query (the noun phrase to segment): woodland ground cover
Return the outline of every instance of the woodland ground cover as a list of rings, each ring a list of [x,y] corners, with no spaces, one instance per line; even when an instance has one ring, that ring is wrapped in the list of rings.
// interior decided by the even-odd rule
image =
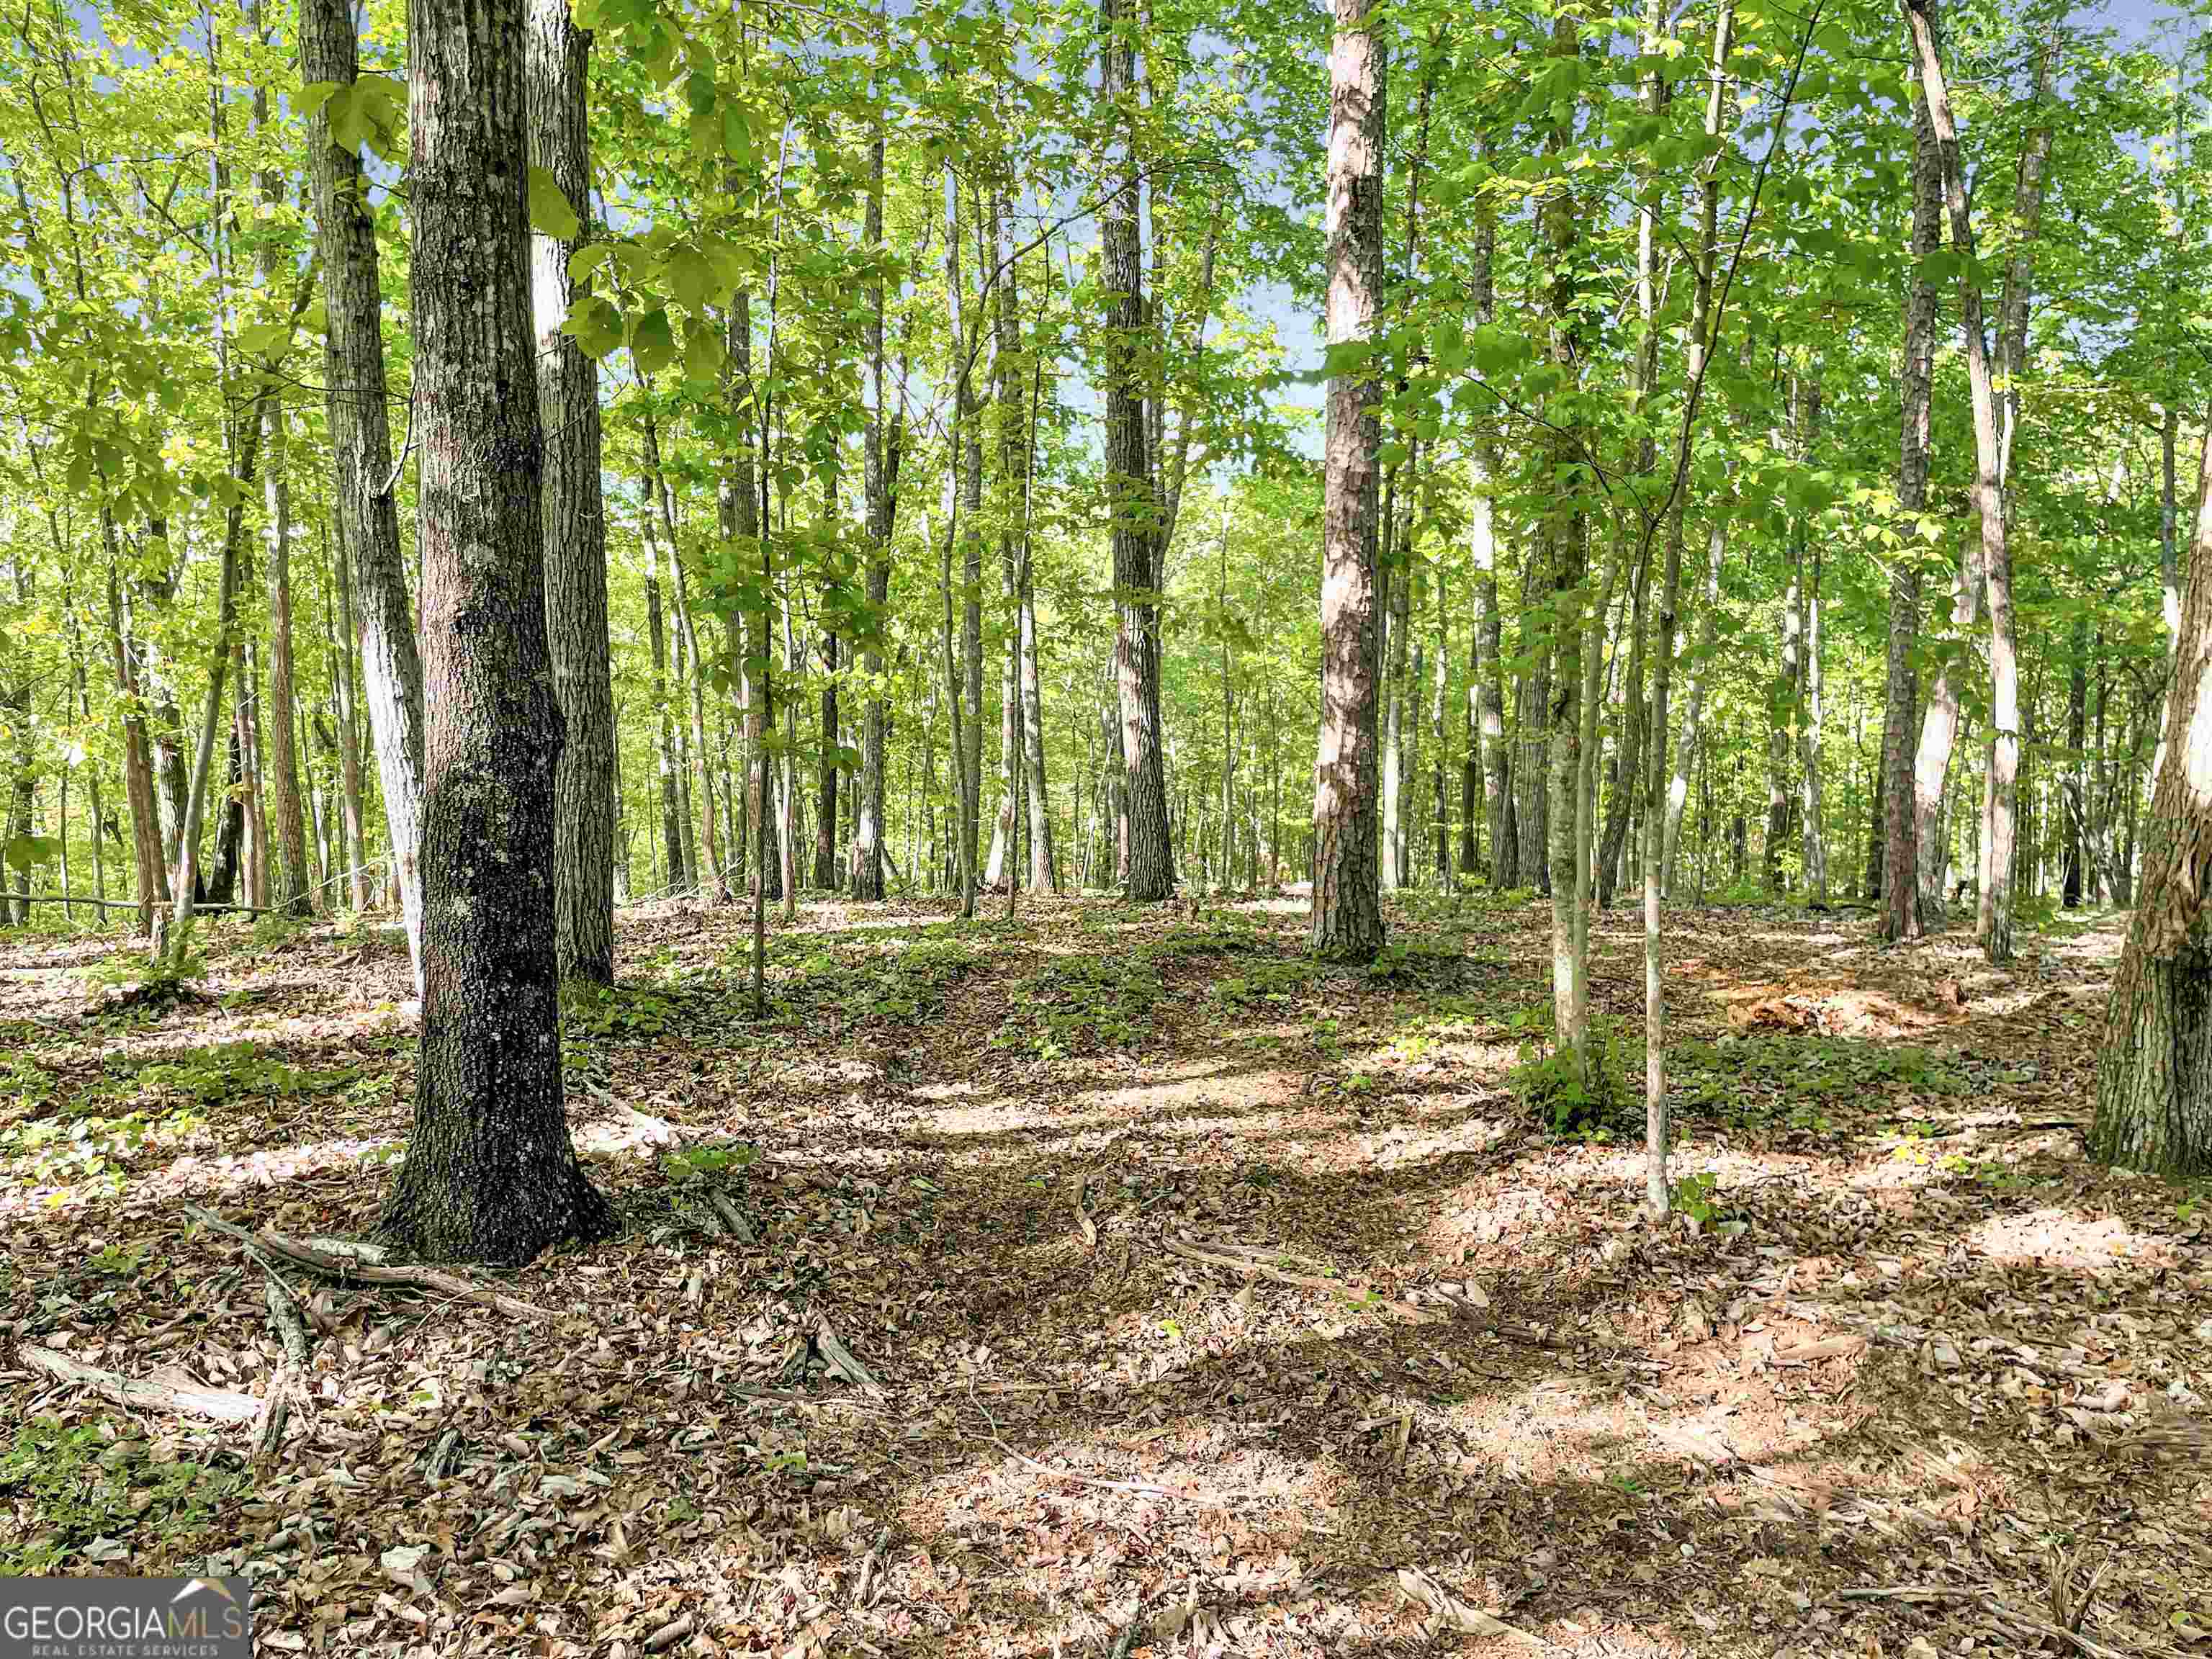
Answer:
[[[1640,1216],[1640,925],[1611,910],[1593,928],[1593,1019],[1626,1086],[1565,1101],[1547,1071],[1549,916],[1537,902],[1405,896],[1391,902],[1392,947],[1370,964],[1312,960],[1301,899],[1231,902],[1194,915],[1092,898],[1023,902],[1014,921],[963,922],[933,905],[811,902],[769,941],[769,1014],[749,1017],[740,917],[662,904],[622,912],[616,985],[568,993],[562,1055],[574,1136],[620,1231],[495,1280],[544,1317],[276,1267],[305,1304],[312,1347],[274,1455],[256,1459],[256,1427],[124,1406],[26,1366],[27,1346],[109,1370],[265,1398],[289,1363],[258,1261],[185,1208],[287,1237],[368,1236],[407,1132],[416,1053],[404,940],[377,927],[206,926],[197,986],[161,997],[99,981],[108,939],[18,934],[0,954],[1,1571],[251,1572],[269,1651],[379,1653],[1401,1653],[1437,1638],[1480,1651],[1667,1655],[2199,1651],[2212,1618],[2200,1388],[2212,1295],[2198,1193],[2087,1161],[2081,1139],[2121,921],[2097,912],[2024,933],[2015,963],[1991,969],[1963,936],[1885,948],[1864,914],[1770,906],[1672,911],[1674,1217]]]

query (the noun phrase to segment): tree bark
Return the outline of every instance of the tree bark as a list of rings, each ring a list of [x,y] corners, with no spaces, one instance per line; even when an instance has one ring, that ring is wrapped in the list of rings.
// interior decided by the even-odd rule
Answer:
[[[2212,933],[2208,933],[2205,898],[2212,875],[2212,428],[2208,428],[2170,689],[2166,703],[2164,742],[2144,854],[2140,895],[2111,996],[2099,1062],[2096,1109],[2088,1143],[2094,1157],[2179,1180],[2212,1170]]]
[[[1899,489],[1899,526],[1891,578],[1887,657],[1882,793],[1887,814],[1880,936],[1893,941],[1921,937],[1928,922],[1920,908],[1918,817],[1923,811],[1911,732],[1919,696],[1914,656],[1919,627],[1921,587],[1917,550],[1922,540],[1919,520],[1926,503],[1937,297],[1929,264],[1942,243],[1942,172],[1924,80],[1916,70],[1912,82],[1914,149],[1911,173],[1912,200],[1910,265],[1903,319]]]
[[[421,879],[418,866],[424,788],[423,678],[398,538],[380,321],[381,304],[374,222],[365,199],[364,173],[359,158],[331,141],[327,108],[318,108],[310,120],[308,139],[327,319],[326,398],[338,517],[355,564],[362,665],[394,866],[418,990],[423,984]],[[301,73],[305,81],[352,88],[358,72],[357,42],[344,0],[300,0]]]
[[[1101,95],[1121,146],[1112,192],[1100,211],[1103,287],[1108,297],[1103,357],[1106,487],[1112,520],[1113,576],[1117,617],[1115,656],[1127,815],[1125,893],[1133,901],[1168,898],[1174,886],[1160,709],[1160,646],[1156,585],[1164,550],[1146,409],[1147,324],[1137,216],[1140,185],[1136,132],[1133,35],[1137,27],[1127,0],[1099,0]]]
[[[1982,565],[1990,605],[1992,743],[1984,842],[1990,875],[1981,896],[1984,953],[1993,964],[2012,958],[2012,872],[2016,813],[2015,786],[2020,761],[2019,672],[2014,635],[2010,565],[2003,501],[2002,436],[1987,340],[1969,193],[1931,13],[1935,0],[1906,0],[1906,13],[1940,157],[1953,248],[1960,258],[1960,301],[1975,434],[1977,465],[1975,492],[1980,518]]]
[[[563,734],[546,636],[542,489],[544,445],[538,410],[525,179],[524,0],[409,0],[413,311],[422,399],[418,540],[422,553],[428,720],[422,860],[426,975],[416,1109],[406,1160],[386,1201],[385,1229],[424,1258],[521,1263],[559,1239],[611,1231],[613,1212],[584,1174],[569,1139],[563,1106],[554,912],[556,774]]]
[[[1326,397],[1325,499],[1322,614],[1322,716],[1316,769],[1312,943],[1318,954],[1345,958],[1371,957],[1383,944],[1377,840],[1377,526],[1380,428],[1374,372],[1364,364],[1332,375]],[[1327,266],[1326,332],[1329,347],[1340,354],[1371,338],[1382,277],[1383,150],[1386,138],[1387,46],[1368,24],[1368,0],[1334,0],[1326,208]]]
[[[567,733],[556,769],[554,828],[556,950],[562,977],[612,982],[615,738],[606,572],[606,526],[601,476],[602,434],[595,363],[562,328],[573,296],[567,264],[589,228],[592,211],[588,77],[592,37],[572,22],[568,0],[526,0],[526,87],[530,162],[548,173],[580,222],[578,239],[562,240],[538,231],[530,238],[538,404],[544,436],[544,601],[555,692]]]
[[[886,416],[883,209],[885,140],[880,118],[872,136],[864,236],[872,259],[866,338],[871,399],[865,439],[864,484],[868,532],[867,598],[878,629],[872,634],[862,661],[867,690],[863,718],[860,777],[854,803],[851,889],[854,899],[877,903],[884,898],[883,858],[885,831],[885,751],[889,713],[879,639],[888,604],[890,555],[902,421]]]

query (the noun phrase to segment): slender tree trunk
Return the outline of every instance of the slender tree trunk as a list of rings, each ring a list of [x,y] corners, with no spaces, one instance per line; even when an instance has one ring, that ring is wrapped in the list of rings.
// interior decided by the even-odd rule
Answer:
[[[1825,908],[1830,896],[1822,775],[1825,708],[1821,600],[1823,547],[1815,526],[1799,526],[1800,570],[1803,568],[1802,550],[1810,543],[1811,569],[1803,591],[1802,724],[1801,727],[1801,810],[1805,886],[1811,902]],[[1808,378],[1799,386],[1798,435],[1806,465],[1812,466],[1819,449],[1821,416],[1821,389],[1819,381]]]
[[[331,142],[326,104],[310,118],[308,138],[327,320],[327,411],[343,545],[352,553],[358,592],[361,658],[396,877],[418,988],[423,987],[419,860],[424,788],[423,678],[398,538],[382,341],[377,252],[362,166],[356,155]],[[302,79],[351,88],[358,73],[357,41],[344,0],[300,0]]]
[[[1588,523],[1574,492],[1584,449],[1571,411],[1554,420],[1546,459],[1552,488],[1561,498],[1551,505],[1545,529],[1552,547],[1553,675],[1550,708],[1549,870],[1551,890],[1553,977],[1556,1040],[1563,1054],[1571,1054],[1577,1079],[1586,1089],[1589,1084],[1586,934],[1589,859],[1586,750],[1593,750],[1584,717],[1585,707],[1593,714],[1595,670],[1602,640],[1587,638]],[[1545,258],[1544,281],[1550,356],[1563,380],[1560,403],[1570,403],[1578,390],[1580,336],[1577,311],[1577,203],[1562,177],[1540,210]],[[1550,56],[1571,61],[1579,56],[1579,25],[1571,15],[1555,19]],[[1548,147],[1556,156],[1571,142],[1569,124],[1562,121],[1552,132]],[[1595,609],[1595,627],[1601,629],[1613,598],[1609,585]]]
[[[1322,955],[1348,958],[1371,957],[1384,942],[1377,860],[1377,629],[1378,387],[1364,368],[1332,376],[1327,391],[1322,615],[1322,716],[1316,770],[1312,944]],[[1328,256],[1327,339],[1333,349],[1366,340],[1372,335],[1382,282],[1387,55],[1385,39],[1369,27],[1367,0],[1334,0],[1326,210]]]
[[[425,988],[416,1109],[406,1160],[386,1202],[386,1230],[424,1257],[520,1264],[556,1240],[611,1231],[613,1212],[584,1174],[570,1141],[563,1107],[554,913],[556,773],[564,733],[547,643],[541,489],[543,458],[530,313],[529,233],[525,205],[523,0],[410,0],[413,309],[422,404],[418,497],[428,706],[422,851]]]
[[[871,611],[880,618],[888,606],[890,548],[899,432],[887,416],[884,347],[884,212],[885,137],[880,115],[871,136],[864,240],[871,256],[866,331],[870,404],[865,436],[864,487],[869,542],[866,581]],[[862,663],[867,695],[863,714],[860,776],[854,809],[854,838],[852,855],[851,892],[855,900],[878,903],[884,898],[883,859],[885,829],[885,748],[888,713],[883,654],[872,632]]]
[[[104,502],[100,512],[107,557],[106,604],[109,640],[119,701],[123,706],[125,795],[132,822],[137,910],[137,932],[143,937],[152,931],[155,906],[168,902],[169,895],[158,797],[155,786],[150,740],[144,716],[144,700],[138,678],[136,644],[125,622],[118,569],[117,535],[111,509]]]
[[[539,232],[531,237],[537,398],[544,440],[543,490],[544,599],[555,692],[567,733],[556,769],[554,836],[556,952],[561,976],[611,984],[613,975],[613,876],[615,742],[606,572],[606,526],[601,475],[602,434],[595,364],[562,329],[574,294],[567,266],[592,219],[588,82],[591,35],[574,27],[568,0],[525,0],[528,161],[548,173],[580,222],[578,238],[563,240]]]
[[[1115,188],[1100,211],[1103,287],[1108,297],[1103,357],[1106,488],[1112,515],[1113,575],[1117,616],[1115,660],[1126,782],[1126,895],[1134,901],[1157,901],[1170,896],[1174,886],[1160,707],[1160,650],[1156,585],[1164,553],[1146,405],[1147,325],[1138,222],[1140,187],[1135,101],[1133,35],[1137,26],[1127,0],[1099,0],[1101,96],[1121,143]]]
[[[1475,643],[1471,656],[1482,763],[1486,776],[1492,890],[1510,891],[1527,879],[1521,860],[1514,799],[1510,751],[1505,738],[1501,613],[1495,567],[1498,550],[1494,498],[1500,471],[1497,429],[1492,421],[1478,415],[1469,446],[1474,470],[1469,532],[1474,581]],[[1495,322],[1494,260],[1497,236],[1496,208],[1487,194],[1478,197],[1469,279],[1477,320],[1485,326]],[[1480,153],[1488,160],[1486,142]]]
[[[653,677],[653,698],[656,720],[656,758],[666,887],[682,889],[685,880],[682,814],[678,798],[673,722],[669,709],[666,670],[667,654],[659,569],[658,538],[651,526],[651,511],[648,507],[645,525],[649,568],[644,584]]]
[[[336,617],[330,617],[334,705],[343,793],[341,847],[337,868],[347,872],[350,908],[357,914],[367,910],[370,902],[360,733],[356,712],[356,627],[351,588],[352,556],[345,542],[343,518],[333,513],[329,521],[335,526],[337,548],[325,550],[332,568]]]
[[[1921,586],[1916,550],[1921,541],[1920,517],[1926,506],[1937,296],[1929,264],[1942,241],[1942,168],[1924,79],[1916,69],[1912,81],[1913,134],[1911,270],[1904,313],[1901,376],[1899,550],[1892,569],[1887,639],[1882,792],[1887,816],[1882,878],[1883,908],[1877,932],[1892,941],[1921,937],[1929,921],[1921,911],[1919,819],[1923,808],[1911,732],[1919,696],[1914,657],[1919,626]]]
[[[1976,441],[1977,475],[1975,491],[1980,517],[1982,564],[1990,600],[1992,741],[1986,833],[1990,878],[1982,893],[1985,956],[1995,964],[2008,962],[2013,952],[2011,890],[2020,749],[2019,672],[2014,637],[2010,567],[2002,495],[2002,436],[1984,319],[1983,294],[1975,266],[1976,244],[1963,162],[1931,15],[1934,0],[1906,0],[1907,16],[1940,155],[1953,247],[1960,258],[1960,298]]]

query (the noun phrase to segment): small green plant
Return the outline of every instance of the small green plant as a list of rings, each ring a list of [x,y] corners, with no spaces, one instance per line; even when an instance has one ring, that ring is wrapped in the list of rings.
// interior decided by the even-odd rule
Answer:
[[[1215,981],[1208,994],[1224,1011],[1256,1012],[1286,1006],[1310,992],[1317,976],[1317,965],[1308,959],[1255,961],[1237,975]]]
[[[758,1159],[758,1148],[747,1143],[716,1142],[676,1149],[663,1155],[663,1167],[672,1184],[688,1184],[728,1170],[744,1169]]]
[[[1571,1048],[1535,1037],[1522,1042],[1518,1062],[1508,1079],[1523,1106],[1536,1114],[1553,1133],[1580,1135],[1600,1143],[1609,1141],[1628,1102],[1626,1042],[1616,1024],[1595,1015],[1590,1017],[1585,1059],[1579,1059]]]
[[[132,1557],[143,1556],[155,1541],[180,1540],[205,1529],[242,1478],[186,1462],[155,1462],[146,1442],[122,1437],[103,1419],[69,1425],[52,1416],[23,1422],[0,1453],[0,1513],[11,1510],[28,1524],[0,1530],[0,1575],[21,1576],[47,1574],[94,1540],[104,1537],[125,1546]]]
[[[1718,1176],[1710,1170],[1678,1178],[1670,1187],[1670,1208],[1676,1213],[1687,1217],[1695,1230],[1700,1230],[1717,1219],[1722,1212],[1717,1199]]]
[[[203,955],[188,948],[151,957],[135,951],[119,951],[76,971],[86,981],[100,989],[118,991],[131,1002],[159,1002],[184,995],[206,975],[206,965]]]

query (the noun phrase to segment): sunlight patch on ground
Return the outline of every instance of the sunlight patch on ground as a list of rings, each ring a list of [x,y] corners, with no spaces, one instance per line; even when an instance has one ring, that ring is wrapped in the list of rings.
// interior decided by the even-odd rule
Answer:
[[[1966,1237],[1971,1247],[1996,1262],[2100,1272],[2118,1261],[2141,1262],[2172,1259],[2175,1253],[2166,1241],[2135,1231],[2114,1216],[2091,1218],[2065,1208],[2048,1207],[2021,1214],[1996,1215],[1976,1225]]]

